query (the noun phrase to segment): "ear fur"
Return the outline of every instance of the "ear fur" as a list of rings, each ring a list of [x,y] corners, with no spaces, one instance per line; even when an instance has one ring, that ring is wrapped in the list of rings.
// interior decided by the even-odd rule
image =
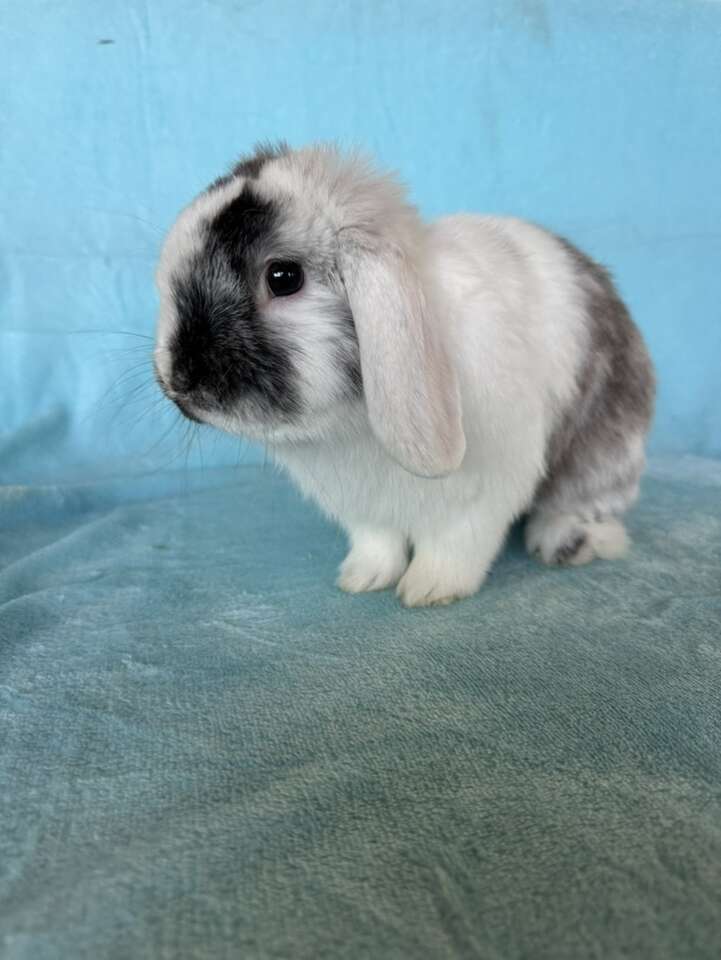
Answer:
[[[447,349],[428,279],[424,274],[424,228],[414,209],[406,203],[402,191],[392,180],[370,176],[362,170],[347,208],[345,224],[339,232],[341,270],[359,342],[365,398],[372,429],[389,454],[407,470],[420,476],[435,477],[449,474],[459,467],[466,451],[457,374]]]

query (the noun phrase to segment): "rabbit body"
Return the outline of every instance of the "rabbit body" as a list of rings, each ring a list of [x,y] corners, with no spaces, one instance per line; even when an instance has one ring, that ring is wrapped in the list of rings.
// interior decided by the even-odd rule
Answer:
[[[233,432],[262,439],[305,494],[348,531],[351,549],[341,568],[338,584],[351,593],[394,586],[407,606],[442,604],[474,593],[482,583],[514,519],[527,513],[526,547],[548,564],[575,564],[622,555],[628,543],[620,517],[637,496],[654,393],[653,370],[643,341],[605,270],[566,241],[534,225],[512,218],[460,215],[423,225],[394,182],[331,151],[260,151],[254,173],[240,165],[185,211],[167,242],[158,275],[161,305],[156,362],[160,384],[187,414]],[[222,361],[198,360],[225,340],[235,349],[233,311],[247,317],[235,365],[247,368],[249,354],[257,359],[241,381],[222,374]],[[271,296],[262,277],[269,261],[294,282],[293,264],[304,264],[304,286],[292,295]],[[284,386],[283,363],[296,372]]]

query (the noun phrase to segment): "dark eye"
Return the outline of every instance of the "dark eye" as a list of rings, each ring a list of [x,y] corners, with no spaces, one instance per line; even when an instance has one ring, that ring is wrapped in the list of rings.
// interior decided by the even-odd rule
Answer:
[[[268,266],[266,276],[269,289],[274,297],[282,297],[291,295],[300,290],[303,285],[304,277],[301,265],[293,261],[279,261],[273,262]]]

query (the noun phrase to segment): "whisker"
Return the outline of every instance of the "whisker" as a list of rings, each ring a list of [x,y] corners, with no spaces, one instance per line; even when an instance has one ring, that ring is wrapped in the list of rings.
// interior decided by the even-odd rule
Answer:
[[[238,470],[241,465],[241,460],[243,456],[244,452],[245,442],[243,438],[238,438],[238,446],[236,458],[235,469]]]
[[[125,211],[110,210],[94,207],[85,206],[80,209],[93,213],[97,213],[134,220],[144,225],[149,227],[157,233],[160,239],[164,238],[166,232],[159,226],[151,221],[132,213]]]
[[[166,460],[154,470],[149,472],[153,475],[169,468],[182,457],[184,452],[180,444],[178,449],[175,454],[170,460]],[[175,420],[160,442],[166,439],[170,430],[177,428],[180,417],[179,413]],[[196,428],[191,433],[191,439],[199,434],[195,433],[200,429],[197,424],[191,424],[191,427]],[[158,445],[156,443],[152,449],[145,454],[150,455]],[[186,475],[189,476],[191,471],[186,468]]]
[[[120,330],[111,328],[77,328],[77,329],[62,330],[62,334],[82,334],[105,335],[115,335],[135,337],[150,341],[155,340],[154,336],[133,331]]]
[[[193,445],[197,438],[198,432],[198,425],[190,421],[186,422],[185,437],[184,478],[185,494],[189,496],[190,486],[189,480],[190,476],[190,471],[189,460]]]
[[[198,445],[198,451],[200,459],[200,466],[201,472],[205,472],[205,464],[202,447],[202,441],[200,432],[198,431],[197,435]]]
[[[175,418],[159,438],[153,443],[151,447],[146,449],[142,454],[143,457],[150,457],[168,438],[173,431],[177,430],[180,419],[180,413],[178,412]],[[176,460],[180,452],[169,462],[171,463]],[[167,464],[165,464],[157,469],[164,469]]]
[[[86,422],[93,414],[118,404],[125,403],[137,398],[141,392],[155,386],[154,378],[149,375],[145,375],[146,361],[139,361],[124,371],[112,382],[108,386],[99,398],[93,410],[89,411],[82,422]],[[141,377],[140,382],[135,382]]]

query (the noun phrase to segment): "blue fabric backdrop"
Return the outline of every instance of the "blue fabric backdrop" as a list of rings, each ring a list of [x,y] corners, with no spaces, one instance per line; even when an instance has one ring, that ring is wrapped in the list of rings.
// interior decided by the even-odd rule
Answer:
[[[147,360],[156,309],[152,275],[160,238],[182,204],[258,138],[283,137],[295,145],[320,137],[361,144],[402,173],[427,216],[463,209],[511,212],[538,220],[568,235],[612,267],[651,345],[661,383],[654,449],[721,454],[721,79],[720,60],[721,4],[704,0],[406,0],[348,3],[284,0],[237,3],[232,0],[17,1],[3,4],[0,67],[0,390],[0,476],[7,481],[78,479],[185,462],[182,430],[156,397]],[[187,454],[191,464],[256,460],[260,451],[208,435]]]

